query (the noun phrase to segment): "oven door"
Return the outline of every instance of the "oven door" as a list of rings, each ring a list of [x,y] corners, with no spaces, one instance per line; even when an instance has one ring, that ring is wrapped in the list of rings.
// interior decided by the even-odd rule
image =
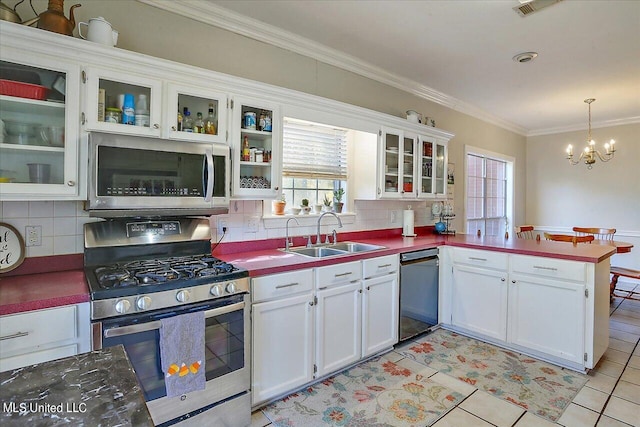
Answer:
[[[94,217],[131,216],[131,210],[135,210],[135,216],[146,216],[224,213],[228,211],[230,186],[230,148],[224,145],[178,142],[147,138],[96,133],[91,133],[89,140],[89,209]]]
[[[134,369],[143,392],[154,423],[159,424],[193,412],[198,412],[226,399],[248,391],[250,387],[249,360],[249,309],[248,294],[241,294],[206,303],[172,309],[161,310],[152,314],[125,317],[102,322],[102,347],[123,345]],[[197,391],[173,398],[166,397],[166,391],[160,358],[159,335],[160,319],[197,311],[205,311],[205,359],[206,390]]]

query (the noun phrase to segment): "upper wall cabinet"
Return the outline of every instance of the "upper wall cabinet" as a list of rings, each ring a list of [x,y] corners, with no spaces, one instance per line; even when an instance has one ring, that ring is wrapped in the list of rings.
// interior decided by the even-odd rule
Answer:
[[[242,198],[277,198],[281,192],[281,158],[282,136],[280,107],[276,104],[263,100],[252,98],[235,97],[232,102],[232,141],[233,185],[233,197]]]
[[[0,200],[81,199],[79,187],[78,134],[79,78],[80,70],[78,65],[56,58],[34,55],[22,49],[4,46],[4,40],[0,53],[0,125],[4,127],[0,131]]]
[[[363,143],[356,142],[354,148],[357,154],[353,158],[354,199],[398,199],[415,200],[435,197],[446,193],[447,138],[432,136],[415,132],[411,130],[383,127],[379,133],[377,148],[370,147]]]

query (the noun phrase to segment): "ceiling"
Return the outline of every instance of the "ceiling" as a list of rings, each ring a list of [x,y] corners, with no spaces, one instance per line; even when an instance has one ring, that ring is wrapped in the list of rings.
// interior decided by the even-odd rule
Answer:
[[[592,107],[593,127],[640,122],[640,1],[634,0],[565,0],[524,17],[519,16],[512,8],[520,5],[519,0],[472,0],[372,1],[208,0],[209,5],[234,23],[231,30],[262,40],[273,40],[282,46],[403,88],[456,109],[496,123],[525,135],[534,135],[586,128],[588,113],[584,98],[597,98]],[[538,52],[539,56],[530,63],[518,63],[511,59],[514,55],[528,51]]]

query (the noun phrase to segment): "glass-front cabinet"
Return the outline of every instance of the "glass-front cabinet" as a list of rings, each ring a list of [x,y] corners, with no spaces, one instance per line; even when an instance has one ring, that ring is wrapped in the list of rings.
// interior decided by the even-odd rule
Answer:
[[[243,198],[277,198],[281,191],[281,157],[282,135],[280,113],[279,107],[266,101],[251,99],[246,99],[235,97],[232,102],[232,129],[233,139],[232,143],[233,185],[233,197]]]
[[[382,197],[387,198],[416,198],[417,195],[415,186],[416,166],[416,162],[418,157],[417,146],[417,137],[396,129],[385,128],[381,133],[381,145],[382,151],[381,155],[382,163],[381,168],[383,181],[380,185],[382,189]]]
[[[78,137],[79,65],[58,60],[53,61],[41,56],[36,56],[4,46],[0,54],[0,200],[67,199],[76,199],[80,197],[78,181],[79,173],[78,151],[79,147]]]
[[[82,115],[82,122],[86,130],[156,137],[161,137],[162,81],[132,74],[125,71],[116,71],[99,68],[88,68],[82,71],[83,82],[86,87],[85,103]]]
[[[194,87],[169,83],[167,87],[167,106],[164,120],[167,138],[174,139],[207,142],[227,143],[227,118],[228,98],[226,94],[202,87]]]
[[[438,195],[442,195],[446,193],[446,175],[447,157],[446,146],[432,138],[428,138],[420,136],[418,145],[420,150],[420,161],[418,169],[419,180],[418,197],[425,196],[425,197]]]

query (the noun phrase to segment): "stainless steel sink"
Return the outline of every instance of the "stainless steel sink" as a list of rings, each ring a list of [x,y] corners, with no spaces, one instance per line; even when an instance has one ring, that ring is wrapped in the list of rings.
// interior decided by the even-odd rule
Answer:
[[[336,244],[328,244],[319,246],[291,248],[285,251],[305,256],[318,258],[352,254],[383,249],[383,246],[374,245],[355,242],[343,242]]]
[[[343,242],[328,246],[333,249],[342,250],[351,253],[356,253],[384,249],[384,247],[376,245],[360,243],[356,242]]]

